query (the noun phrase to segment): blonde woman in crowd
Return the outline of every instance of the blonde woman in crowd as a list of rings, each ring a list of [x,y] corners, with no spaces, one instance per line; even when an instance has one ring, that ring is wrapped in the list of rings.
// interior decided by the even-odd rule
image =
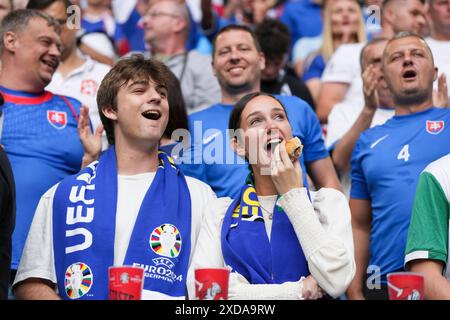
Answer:
[[[333,54],[341,44],[364,42],[366,41],[366,34],[362,12],[357,0],[335,0],[326,2],[324,14],[324,26],[322,46],[319,50],[309,55],[304,63],[303,78],[312,94],[314,99],[317,99],[320,88],[321,82],[320,78],[325,68],[326,64]]]

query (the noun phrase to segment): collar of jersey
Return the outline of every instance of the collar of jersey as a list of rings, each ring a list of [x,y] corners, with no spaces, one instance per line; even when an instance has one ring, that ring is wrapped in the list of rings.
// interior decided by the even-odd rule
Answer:
[[[2,86],[0,86],[0,91],[4,98],[5,102],[15,103],[16,104],[38,104],[46,102],[50,100],[53,96],[53,94],[47,91],[43,91],[39,93],[32,93],[21,91],[9,89]]]

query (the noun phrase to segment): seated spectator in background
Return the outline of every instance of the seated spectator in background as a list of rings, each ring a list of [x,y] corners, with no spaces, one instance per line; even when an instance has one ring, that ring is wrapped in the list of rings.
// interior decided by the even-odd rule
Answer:
[[[412,33],[403,32],[397,35],[387,43],[382,59],[382,68],[385,80],[392,94],[395,106],[395,116],[382,125],[374,127],[363,132],[357,141],[353,151],[351,163],[351,192],[350,205],[352,216],[352,224],[355,247],[356,275],[347,292],[349,299],[387,299],[386,274],[403,270],[407,231],[409,226],[415,191],[420,174],[428,164],[450,152],[450,129],[446,124],[450,122],[450,109],[445,109],[433,107],[433,83],[437,78],[437,70],[434,65],[432,54],[424,39]]]
[[[15,209],[16,205],[15,192],[15,186],[13,174],[11,166],[3,147],[0,146],[0,300],[6,300],[8,296],[8,290],[11,279],[11,273],[12,235],[14,229],[16,216]],[[0,105],[3,105],[4,101],[2,96],[0,94]],[[1,118],[4,115],[0,115]]]
[[[151,5],[149,10],[143,18],[143,23],[146,41],[150,46],[151,56],[165,63],[177,77],[180,82],[188,114],[205,108],[220,98],[220,92],[219,85],[213,74],[210,62],[210,58],[201,54],[194,50],[187,51],[185,46],[187,39],[190,26],[188,13],[186,5],[175,0],[160,0]]]
[[[328,1],[325,7],[323,36],[321,50],[312,54],[307,58],[304,66],[303,79],[311,92],[314,99],[317,99],[321,84],[321,77],[327,63],[333,54],[341,44],[354,43],[362,43],[366,41],[366,33],[361,8],[356,0],[336,0],[332,1]]]
[[[450,258],[449,243],[450,239],[449,234],[450,212],[450,153],[428,165],[422,173],[419,180],[415,197],[411,221],[409,229],[406,247],[405,268],[413,272],[417,272],[423,274],[425,278],[424,284],[425,288],[425,294],[424,299],[433,300],[450,300]]]
[[[144,32],[142,28],[140,20],[148,10],[151,0],[129,0],[125,1],[117,0],[112,0],[111,5],[115,21],[119,24],[129,44],[131,51],[145,51],[146,49],[144,38]]]
[[[215,37],[221,29],[229,25],[235,24],[248,26],[252,28],[257,24],[262,22],[266,17],[278,18],[277,13],[273,11],[275,6],[279,5],[275,0],[231,0],[226,3],[223,12],[223,17],[218,15],[215,10],[211,0],[201,0],[202,17],[200,25],[204,33],[210,41],[213,41]]]
[[[314,102],[308,89],[305,85],[302,80],[297,78],[294,71],[286,64],[289,58],[290,42],[290,38],[289,31],[283,23],[277,20],[271,19],[266,19],[261,23],[257,24],[254,31],[265,57],[265,67],[261,72],[261,90],[267,93],[285,95],[291,95],[296,96],[304,100],[314,109]]]
[[[435,63],[439,70],[440,74],[440,83],[441,82],[446,85],[447,80],[445,76],[450,74],[450,1],[429,0],[427,16],[430,23],[430,36],[426,38],[427,43],[432,51]],[[437,98],[438,89],[436,82],[435,87],[435,98]],[[445,79],[441,79],[442,76]]]
[[[281,16],[280,20],[288,26],[291,34],[291,43],[294,44],[302,37],[313,37],[318,36],[322,33],[323,23],[321,14],[321,10],[324,0],[306,0],[302,1],[287,1],[284,7],[283,13]]]
[[[99,89],[98,102],[102,121],[111,147],[97,161],[48,190],[39,203],[13,289],[16,296],[22,299],[108,299],[108,266],[135,265],[147,268],[142,291],[142,299],[184,299],[186,295],[186,277],[192,254],[195,247],[204,213],[215,196],[210,187],[201,182],[183,175],[166,154],[158,151],[160,140],[166,128],[169,116],[167,77],[169,71],[163,63],[153,59],[145,59],[140,55],[120,60],[106,76]],[[86,215],[71,215],[72,206],[76,203]],[[86,190],[74,201],[70,195],[72,189]],[[174,277],[160,277],[156,271],[161,272],[161,268]]]
[[[260,91],[260,85],[261,73],[265,66],[265,59],[255,35],[252,30],[245,26],[237,25],[230,25],[220,30],[213,44],[213,68],[220,85],[222,97],[220,102],[204,110],[195,113],[189,116],[189,128],[193,137],[193,147],[199,152],[190,155],[196,159],[187,159],[191,164],[194,160],[198,165],[183,167],[184,173],[196,177],[209,184],[219,196],[228,196],[234,199],[239,195],[241,183],[249,173],[248,166],[243,159],[237,157],[232,150],[229,142],[227,130],[228,126],[227,122],[234,105],[241,97],[253,92]],[[276,96],[285,106],[294,135],[300,138],[304,146],[304,152],[300,160],[303,172],[308,172],[316,188],[327,187],[335,188],[340,190],[340,185],[328,153],[323,143],[321,129],[316,116],[310,106],[299,98],[292,96]],[[303,185],[307,185],[305,173]]]
[[[125,1],[121,0],[112,0],[112,5],[111,5],[114,17],[116,21],[121,27],[129,43],[131,51],[143,51],[147,50],[141,18],[144,17],[150,6],[160,0],[129,0]],[[186,1],[191,28],[189,30],[189,34],[186,43],[186,49],[188,50],[197,49],[202,36],[199,31],[195,21],[191,12],[188,1]],[[180,3],[185,3],[185,0],[179,0]]]
[[[117,58],[129,52],[130,49],[128,41],[120,25],[115,21],[110,8],[111,0],[87,0],[86,2],[87,6],[83,10],[81,22],[81,26],[83,30],[79,39],[80,42],[88,46],[99,54],[109,59],[113,62],[109,63],[105,58],[98,59],[97,56],[92,57],[102,63],[112,64]]]
[[[50,83],[46,88],[49,92],[73,97],[89,108],[89,116],[91,120],[94,132],[98,129],[101,123],[96,100],[98,88],[103,78],[111,68],[107,65],[92,60],[89,56],[85,57],[78,52],[76,42],[76,29],[71,29],[67,24],[68,15],[67,10],[71,5],[70,0],[30,0],[26,8],[41,10],[57,20],[61,22],[61,38],[63,49],[61,56],[61,63],[54,74]],[[107,145],[106,135],[103,135],[103,149],[106,149]]]
[[[40,197],[53,185],[69,175],[76,173],[80,168],[83,154],[83,150],[77,134],[77,122],[81,104],[76,100],[68,97],[55,95],[45,90],[60,62],[61,54],[60,25],[56,20],[41,12],[27,9],[14,11],[7,15],[2,22],[2,34],[1,51],[2,69],[0,75],[0,92],[6,101],[2,108],[4,117],[1,142],[10,160],[16,185],[17,199],[17,219],[13,237],[12,273],[17,270],[25,241]]]
[[[364,105],[354,105],[339,103],[332,110],[328,118],[327,135],[325,141],[326,146],[330,150],[332,159],[340,178],[344,193],[348,198],[350,191],[350,178],[349,174],[351,154],[357,139],[364,130],[374,126],[383,124],[394,115],[394,104],[391,92],[386,83],[381,67],[382,55],[388,41],[386,38],[378,38],[366,44],[362,49],[360,59],[363,81]]]
[[[197,268],[231,267],[229,294],[230,299],[250,300],[269,299],[319,299],[326,293],[336,298],[344,293],[354,275],[355,268],[349,206],[345,198],[339,191],[332,189],[322,189],[308,197],[309,190],[304,187],[299,158],[291,160],[286,150],[286,141],[292,137],[292,130],[284,107],[280,101],[273,96],[257,92],[246,95],[237,102],[230,115],[229,128],[238,134],[230,138],[234,152],[249,161],[252,173],[240,183],[241,191],[234,201],[229,198],[216,199],[211,205],[199,236],[188,278],[188,288],[192,297],[194,289],[193,272]]]
[[[341,45],[328,62],[321,78],[322,83],[316,105],[317,114],[321,123],[326,123],[329,113],[336,104],[340,102],[347,104],[358,105],[364,105],[364,100],[362,86],[361,70],[359,60],[361,50],[365,43],[356,43],[352,44]],[[421,35],[426,26],[425,13],[425,7],[422,0],[388,0],[384,2],[382,9],[382,27],[383,31],[380,37],[391,38],[397,33],[404,31],[410,31]]]

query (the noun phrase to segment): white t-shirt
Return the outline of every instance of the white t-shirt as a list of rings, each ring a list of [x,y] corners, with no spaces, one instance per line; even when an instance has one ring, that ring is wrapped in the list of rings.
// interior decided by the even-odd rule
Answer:
[[[36,278],[47,279],[56,284],[56,274],[54,262],[52,222],[53,210],[53,200],[57,185],[55,185],[42,196],[36,211],[28,236],[15,280],[14,285],[29,278]],[[118,196],[118,205],[116,225],[116,236],[114,252],[114,263],[119,264],[123,261],[132,231],[135,223],[139,208],[146,191],[145,187],[150,185],[156,173],[149,173],[125,177],[119,175]],[[197,240],[204,214],[216,196],[210,187],[204,183],[194,178],[186,177],[191,199],[191,246],[190,263]],[[184,299],[184,297],[172,297],[158,292],[143,290],[142,299]],[[120,234],[122,239],[118,240]],[[141,188],[141,191],[136,191]]]
[[[450,41],[442,41],[436,40],[430,37],[428,37],[425,39],[433,54],[435,65],[438,69],[438,73],[439,77],[442,73],[445,73],[447,77],[448,89],[450,95],[450,81],[449,83],[450,75]],[[434,81],[434,89],[437,90],[438,81]]]
[[[328,129],[325,144],[328,150],[348,132],[356,121],[363,109],[363,105],[354,105],[342,103],[337,103],[328,116]],[[371,125],[371,127],[384,124],[388,120],[395,115],[395,109],[379,108],[375,113]],[[351,183],[350,174],[347,170],[346,172],[340,172],[340,181],[342,185],[344,194],[349,198]]]
[[[75,69],[64,78],[58,70],[53,76],[51,81],[45,89],[55,94],[68,96],[76,99],[89,108],[89,114],[94,132],[101,123],[97,103],[97,92],[104,77],[109,71],[111,67],[107,65],[95,61],[88,57],[86,57],[86,62],[81,66]],[[107,145],[106,134],[103,135],[103,151]]]
[[[339,47],[329,60],[320,80],[324,83],[344,83],[350,85],[343,100],[340,102],[355,105],[363,105],[364,101],[361,71],[360,64],[360,54],[365,43],[355,43],[353,44],[344,44]]]

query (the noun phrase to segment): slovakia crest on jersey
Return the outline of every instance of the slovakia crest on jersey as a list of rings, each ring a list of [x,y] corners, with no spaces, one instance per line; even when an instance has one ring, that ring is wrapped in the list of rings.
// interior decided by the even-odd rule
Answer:
[[[434,121],[427,120],[426,123],[426,129],[428,133],[436,135],[442,132],[444,128],[445,124],[444,120]]]
[[[47,113],[47,119],[50,124],[57,129],[63,129],[66,127],[67,123],[67,116],[66,112],[60,111],[48,110]]]

